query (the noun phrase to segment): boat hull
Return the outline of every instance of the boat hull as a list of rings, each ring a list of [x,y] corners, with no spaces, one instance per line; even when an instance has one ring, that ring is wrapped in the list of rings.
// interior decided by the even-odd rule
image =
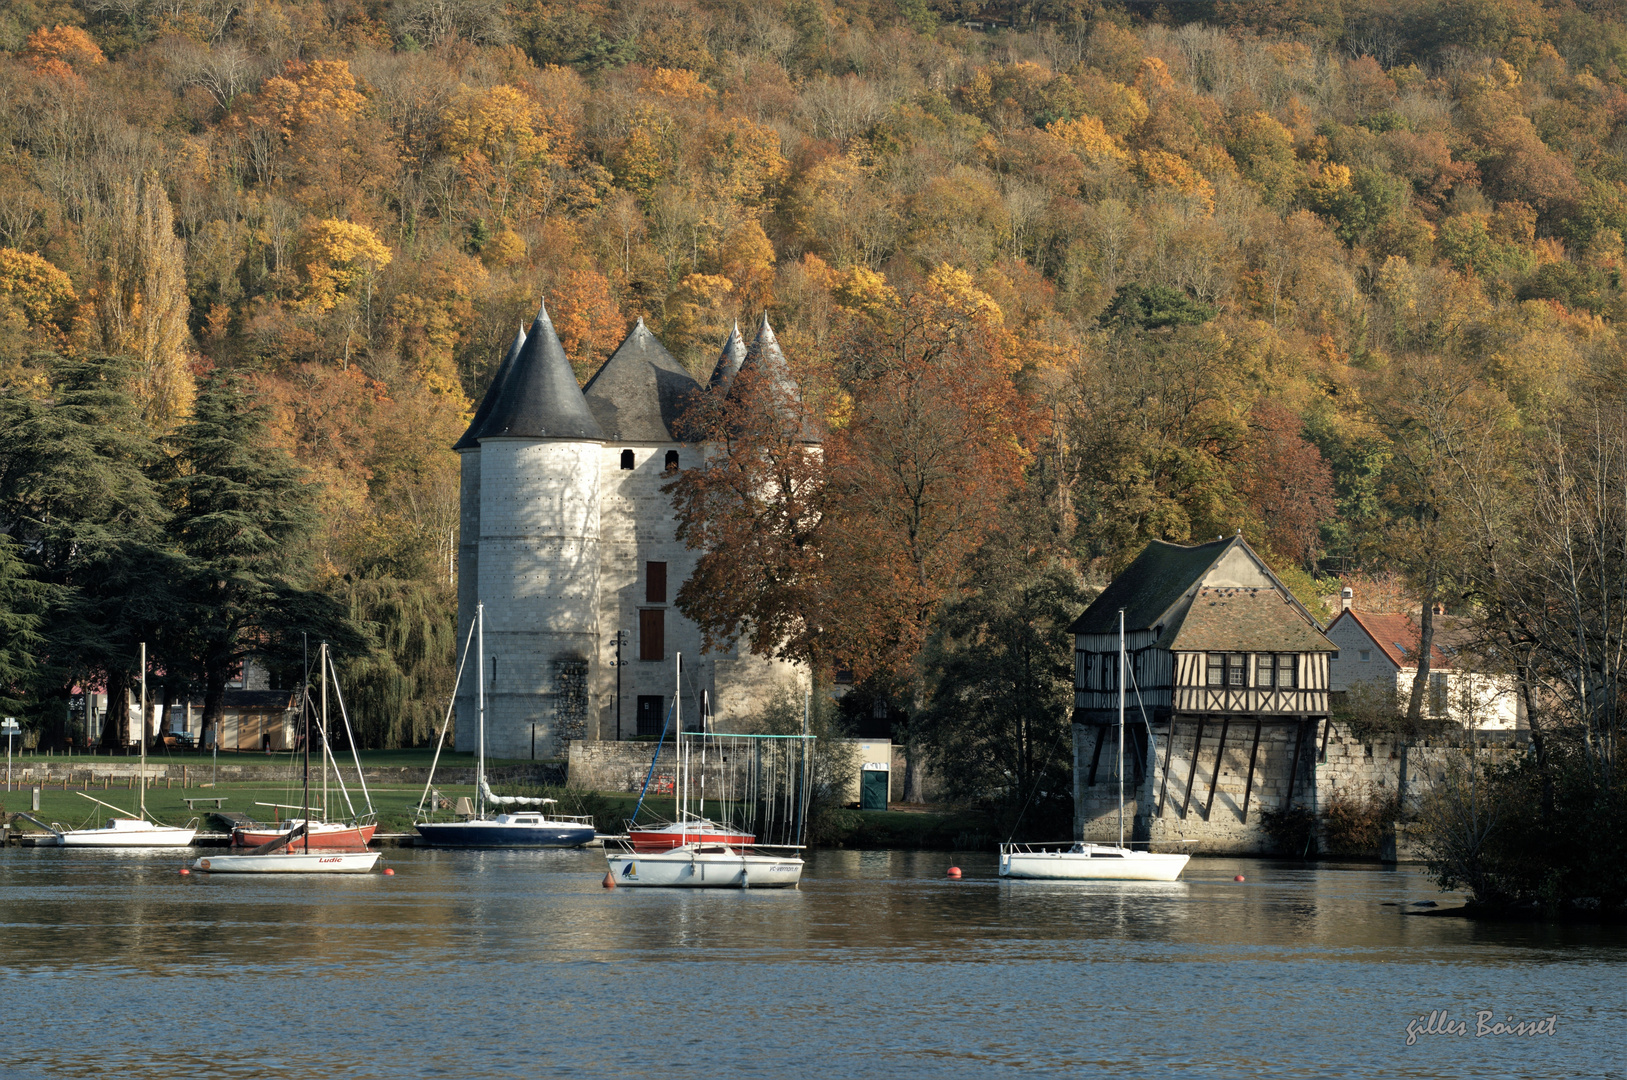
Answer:
[[[1085,881],[1098,880],[1171,882],[1177,880],[1189,859],[1189,855],[1154,853],[1121,849],[1098,849],[1094,852],[1054,851],[1001,853],[999,877],[1038,880]]]
[[[313,824],[309,835],[311,847],[356,848],[365,847],[370,843],[377,828],[376,824],[356,826]],[[276,829],[258,828],[237,828],[233,830],[231,844],[235,847],[256,847],[287,835],[291,824]]]
[[[559,824],[525,825],[502,824],[492,821],[470,821],[466,822],[421,823],[416,826],[420,836],[420,843],[440,847],[481,848],[563,848],[582,847],[596,839],[596,830],[591,826]]]
[[[158,826],[143,821],[116,819],[108,828],[69,830],[57,835],[50,843],[66,847],[116,847],[167,848],[190,847],[197,832],[192,828]]]
[[[616,885],[624,887],[689,888],[784,888],[798,885],[804,862],[795,856],[785,858],[732,851],[702,852],[689,847],[655,852],[620,852],[606,855],[610,874]]]
[[[630,842],[635,852],[658,852],[695,844],[722,844],[734,847],[750,846],[756,838],[752,835],[740,833],[711,825],[691,824],[681,831],[675,826],[656,829],[631,829],[628,834]]]
[[[195,860],[193,868],[210,874],[323,873],[369,873],[380,858],[380,852],[345,852],[314,850],[310,852],[277,852],[261,855],[242,854],[232,855],[213,855]]]

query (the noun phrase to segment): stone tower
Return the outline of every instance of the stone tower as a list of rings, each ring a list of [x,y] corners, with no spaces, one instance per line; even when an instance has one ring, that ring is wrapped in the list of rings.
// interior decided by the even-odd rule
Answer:
[[[480,538],[468,565],[477,587],[471,596],[460,581],[460,626],[468,626],[474,602],[485,603],[484,670],[487,753],[521,758],[549,752],[552,738],[581,738],[591,709],[588,677],[597,651],[600,515],[598,458],[603,436],[585,400],[545,309],[540,312],[508,367],[480,405],[485,414],[457,446],[473,440],[479,449],[463,450],[464,520]],[[475,746],[476,685],[467,673],[458,688],[458,746]],[[479,495],[477,509],[469,513],[471,474]]]
[[[671,498],[664,490],[684,469],[702,465],[707,447],[685,425],[685,412],[706,393],[727,393],[737,372],[761,365],[779,388],[797,391],[766,319],[749,349],[736,328],[727,340],[708,388],[703,386],[665,349],[641,319],[584,388],[579,389],[545,310],[509,349],[466,434],[454,445],[462,461],[459,605],[460,649],[479,603],[485,603],[486,743],[490,754],[537,758],[562,755],[571,739],[615,739],[659,732],[673,702],[675,652],[684,654],[683,715],[697,719],[704,693],[724,726],[751,718],[777,689],[807,682],[800,668],[735,651],[702,655],[700,629],[678,612],[675,598],[700,557],[678,540]],[[476,684],[468,671],[457,690],[458,747],[475,746]],[[625,634],[620,668],[615,667],[617,632]]]

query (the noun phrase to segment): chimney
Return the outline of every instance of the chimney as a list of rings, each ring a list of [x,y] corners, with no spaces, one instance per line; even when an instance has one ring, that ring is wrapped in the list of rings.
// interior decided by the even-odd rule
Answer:
[[[1347,611],[1352,608],[1354,595],[1353,588],[1346,586],[1341,591],[1341,610]]]

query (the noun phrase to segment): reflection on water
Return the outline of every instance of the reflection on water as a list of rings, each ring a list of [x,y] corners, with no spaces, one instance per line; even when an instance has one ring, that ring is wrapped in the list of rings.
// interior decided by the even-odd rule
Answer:
[[[1430,881],[1414,871],[1199,858],[1178,884],[999,882],[993,856],[957,854],[965,879],[946,881],[947,854],[891,851],[816,853],[799,891],[714,892],[602,889],[603,857],[593,852],[387,852],[397,876],[259,879],[178,875],[174,854],[0,850],[0,1000],[13,1025],[0,1076],[465,1077],[734,1075],[975,1076],[1014,1071],[1133,1076],[1623,1076],[1627,1037],[1621,981],[1627,936],[1618,929],[1491,925],[1403,915],[1412,902],[1437,897]],[[1525,1039],[1431,1036],[1405,1047],[1407,1021],[1437,1009],[1474,1027],[1477,1008],[1531,1020],[1558,1013],[1557,1036]]]

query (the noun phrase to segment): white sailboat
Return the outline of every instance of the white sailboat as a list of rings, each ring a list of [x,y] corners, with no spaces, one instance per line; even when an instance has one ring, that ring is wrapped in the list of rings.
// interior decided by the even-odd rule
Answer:
[[[1185,854],[1158,853],[1126,847],[1123,804],[1124,746],[1126,659],[1124,611],[1120,610],[1118,762],[1119,842],[1115,845],[1081,842],[1059,845],[1006,843],[1000,846],[999,877],[1046,880],[1176,881],[1190,858]]]
[[[750,835],[688,813],[689,773],[681,712],[682,662],[680,653],[676,659],[676,680],[674,700],[677,822],[668,828],[678,830],[678,842],[655,846],[626,843],[613,850],[607,843],[606,854],[610,877],[618,886],[680,888],[773,888],[797,886],[803,869],[800,830],[806,814],[798,814],[798,833],[783,855],[762,853],[762,845],[723,842],[706,837]],[[806,799],[806,774],[799,798]],[[808,736],[804,731],[804,761]]]
[[[185,827],[167,826],[152,820],[145,808],[147,725],[147,701],[145,681],[146,651],[144,641],[140,646],[140,758],[138,808],[136,815],[130,816],[121,808],[94,798],[82,792],[76,793],[98,805],[111,809],[121,816],[109,818],[102,828],[67,829],[56,823],[45,827],[52,835],[46,844],[68,847],[118,847],[171,848],[191,846],[196,834],[197,818]]]

